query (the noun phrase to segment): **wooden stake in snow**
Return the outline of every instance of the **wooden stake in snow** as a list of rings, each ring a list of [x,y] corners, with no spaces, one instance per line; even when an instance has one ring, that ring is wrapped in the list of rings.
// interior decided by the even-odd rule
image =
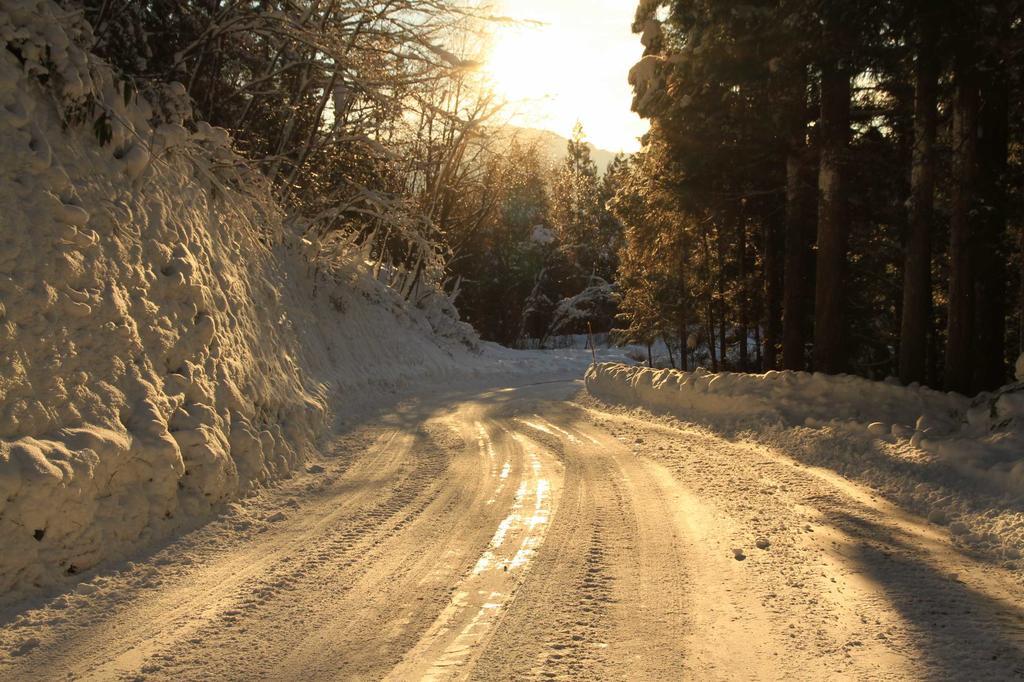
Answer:
[[[589,320],[588,323],[588,335],[590,347],[592,351],[593,364],[595,367],[597,363],[596,356],[596,345],[595,347],[592,331],[592,326]]]

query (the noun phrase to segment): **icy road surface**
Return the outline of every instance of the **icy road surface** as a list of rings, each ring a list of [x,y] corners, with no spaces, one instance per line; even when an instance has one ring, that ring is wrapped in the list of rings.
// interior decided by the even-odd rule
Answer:
[[[555,382],[483,392],[421,397],[349,425],[304,474],[233,507],[226,516],[154,552],[91,575],[65,593],[9,609],[0,616],[0,679],[172,680],[475,679],[1010,679],[1024,676],[1024,603],[1020,584],[1010,575],[953,551],[943,530],[902,512],[869,492],[826,471],[804,467],[777,451],[731,442],[697,428],[678,428],[575,398],[579,382]]]

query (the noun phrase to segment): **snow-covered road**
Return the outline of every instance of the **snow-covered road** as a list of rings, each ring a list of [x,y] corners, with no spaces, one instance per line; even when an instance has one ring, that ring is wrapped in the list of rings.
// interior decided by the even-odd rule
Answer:
[[[780,452],[609,408],[577,396],[579,382],[551,382],[513,388],[424,396],[350,424],[307,472],[233,507],[227,515],[132,563],[98,571],[75,589],[0,613],[0,679],[640,679],[1004,679],[1024,676],[1024,604],[1021,586],[1009,573],[957,553],[941,530],[826,470],[805,467]]]

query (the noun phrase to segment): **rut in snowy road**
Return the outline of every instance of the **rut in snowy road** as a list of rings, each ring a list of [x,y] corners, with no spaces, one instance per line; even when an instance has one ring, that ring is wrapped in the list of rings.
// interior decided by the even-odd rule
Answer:
[[[412,400],[347,429],[305,474],[232,508],[223,518],[135,562],[98,572],[67,593],[5,613],[0,628],[0,679],[39,679],[601,679],[849,678],[853,679],[1006,678],[1024,675],[1024,622],[1019,585],[1009,574],[956,553],[939,531],[829,472],[802,466],[781,453],[572,398],[579,383],[553,383]]]

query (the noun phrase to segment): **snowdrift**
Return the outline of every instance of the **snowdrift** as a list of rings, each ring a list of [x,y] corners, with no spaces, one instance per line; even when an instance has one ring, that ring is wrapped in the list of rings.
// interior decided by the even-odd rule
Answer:
[[[10,598],[192,526],[259,484],[288,475],[314,448],[338,404],[426,377],[515,370],[537,360],[490,347],[471,353],[476,339],[443,298],[412,307],[357,267],[318,278],[316,289],[298,240],[287,237],[264,180],[232,151],[229,133],[193,119],[184,88],[174,83],[144,98],[119,81],[111,69],[79,46],[91,44],[89,25],[49,0],[18,0],[0,4],[0,9],[0,190],[0,546],[0,598]],[[552,368],[580,367],[580,359],[566,354],[546,360]]]
[[[906,439],[911,446],[931,452],[960,471],[983,482],[997,492],[1014,497],[1024,497],[1024,384],[1015,384],[971,400],[963,396],[919,387],[872,381],[854,376],[782,371],[763,374],[713,373],[700,369],[690,372],[651,369],[603,362],[587,371],[586,385],[589,392],[603,401],[667,412],[685,420],[703,422],[734,430],[799,426],[814,427],[837,426],[862,432],[865,437],[892,441]]]
[[[324,391],[300,372],[297,340],[281,318],[278,282],[284,278],[268,246],[281,221],[230,184],[240,185],[226,131],[201,125],[192,133],[184,127],[188,107],[181,88],[168,88],[161,111],[127,93],[109,70],[76,46],[88,30],[48,2],[17,2],[0,9],[0,32],[7,47],[0,56],[0,416],[0,593],[75,573],[126,548],[177,529],[262,481],[288,473],[325,423]],[[75,119],[90,112],[93,125]]]

